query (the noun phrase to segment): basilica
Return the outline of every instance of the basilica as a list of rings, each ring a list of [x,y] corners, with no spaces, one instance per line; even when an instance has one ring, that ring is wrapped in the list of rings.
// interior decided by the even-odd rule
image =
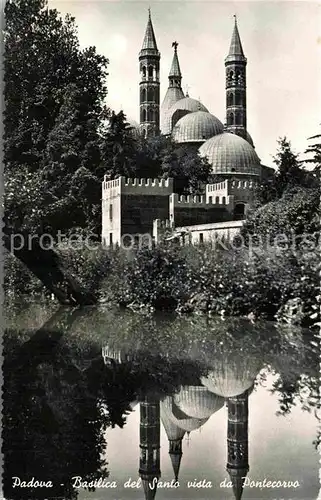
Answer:
[[[182,89],[182,75],[178,55],[178,42],[173,42],[173,58],[168,77],[168,87],[163,101],[160,106],[160,56],[149,9],[147,25],[141,49],[139,53],[140,123],[130,122],[129,127],[144,137],[155,136],[161,134],[172,137],[175,142],[197,150],[202,157],[206,157],[211,166],[212,173],[219,182],[205,186],[203,197],[180,197],[173,192],[173,179],[129,179],[121,178],[110,181],[106,175],[102,187],[102,241],[108,245],[119,244],[124,234],[131,235],[146,233],[152,235],[157,241],[160,237],[162,228],[171,227],[189,235],[189,241],[195,243],[212,238],[214,233],[226,236],[237,233],[253,198],[254,189],[262,180],[273,174],[273,169],[262,165],[247,128],[246,69],[247,63],[240,37],[236,17],[228,53],[225,59],[226,117],[224,124],[206,108],[204,104],[184,93]]]

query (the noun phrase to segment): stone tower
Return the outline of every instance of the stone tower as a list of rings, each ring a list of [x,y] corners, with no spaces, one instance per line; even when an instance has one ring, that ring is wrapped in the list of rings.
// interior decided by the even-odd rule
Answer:
[[[172,43],[172,47],[174,47],[174,51],[173,58],[168,78],[169,80],[169,85],[161,107],[161,128],[162,132],[166,135],[170,134],[171,130],[171,126],[170,119],[168,119],[168,112],[174,103],[184,98],[184,94],[181,85],[182,77],[177,51],[178,44],[176,41]]]
[[[160,77],[159,73],[160,67],[160,53],[157,47],[156,40],[152,23],[150,9],[149,12],[148,21],[144,38],[142,48],[139,54],[140,84],[140,129],[143,136],[154,136],[159,133],[160,123]]]
[[[160,406],[159,399],[151,396],[146,396],[143,402],[140,403],[140,461],[139,472],[144,490],[145,500],[154,500],[156,493],[156,488],[157,484],[155,478],[158,480],[161,474],[160,471]]]
[[[237,24],[236,15],[235,20],[231,43],[228,56],[225,58],[226,80],[226,127],[228,132],[234,133],[246,139],[247,137],[246,96],[246,70],[247,60],[244,55],[239,33]]]
[[[233,487],[234,496],[236,500],[241,500],[243,489],[243,485],[244,479],[249,470],[248,457],[248,391],[246,391],[242,394],[234,397],[228,398],[228,420],[227,439],[228,451],[227,472],[229,473]]]

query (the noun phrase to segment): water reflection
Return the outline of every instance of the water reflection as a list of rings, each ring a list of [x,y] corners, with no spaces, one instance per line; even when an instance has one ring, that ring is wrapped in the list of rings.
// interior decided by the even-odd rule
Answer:
[[[140,476],[145,498],[164,498],[160,489],[149,487],[161,479],[160,454],[170,453],[174,481],[179,481],[187,437],[227,410],[226,466],[236,499],[242,498],[242,481],[249,469],[248,436],[248,400],[253,390],[265,384],[266,372],[276,375],[272,389],[278,397],[280,414],[290,414],[295,404],[308,411],[314,411],[318,400],[318,353],[304,333],[298,330],[276,329],[274,325],[237,320],[183,319],[166,317],[146,318],[90,308],[84,311],[62,309],[36,331],[25,329],[26,315],[20,325],[16,315],[5,337],[3,436],[5,498],[14,500],[56,498],[72,499],[85,496],[73,486],[72,477],[79,476],[88,483],[100,478],[112,479],[110,473],[108,437],[115,426],[122,428],[139,403],[140,452],[137,448],[138,471]],[[29,487],[12,488],[12,476],[27,482],[32,478],[54,482],[51,489]],[[91,499],[110,498],[107,491],[96,490]],[[165,429],[168,444],[166,449],[161,446],[160,427]]]

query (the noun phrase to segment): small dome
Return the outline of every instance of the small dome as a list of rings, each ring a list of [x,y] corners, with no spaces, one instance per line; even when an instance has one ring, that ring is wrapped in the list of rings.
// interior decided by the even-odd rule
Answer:
[[[187,415],[191,417],[201,419],[208,418],[224,406],[224,398],[212,393],[205,386],[187,386],[181,388],[180,392],[174,396],[174,401],[177,407]]]
[[[173,113],[177,110],[185,110],[190,112],[203,111],[208,112],[208,109],[199,101],[188,96],[176,102],[171,108],[171,112]]]
[[[260,175],[261,168],[260,165],[260,159],[252,146],[244,139],[232,133],[224,133],[207,140],[199,149],[200,155],[207,158],[212,167],[212,174],[230,174],[237,173],[255,175]]]
[[[178,121],[173,129],[172,134],[173,139],[178,143],[195,142],[204,142],[208,139],[223,132],[224,127],[220,120],[208,112],[202,111],[195,111],[184,116]]]
[[[173,104],[164,117],[164,122],[162,125],[162,130],[163,134],[167,135],[171,134],[172,131],[178,120],[184,116],[189,113],[193,113],[199,111],[208,112],[207,108],[203,105],[198,100],[191,98],[188,96],[179,100]]]

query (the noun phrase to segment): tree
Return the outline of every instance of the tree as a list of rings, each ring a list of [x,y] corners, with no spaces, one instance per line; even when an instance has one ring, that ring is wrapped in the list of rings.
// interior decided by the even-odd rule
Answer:
[[[321,134],[317,134],[308,138],[308,140],[312,141],[313,139],[313,143],[310,143],[308,147],[304,153],[308,154],[313,156],[305,160],[305,163],[309,164],[314,166],[314,173],[317,175],[321,174],[320,173],[321,165]]]
[[[80,168],[92,173],[91,184],[99,181],[94,179],[96,170],[100,164],[100,157],[98,127],[104,98],[107,91],[105,82],[108,60],[96,53],[95,48],[80,49],[74,19],[68,15],[64,20],[55,9],[49,9],[46,0],[13,0],[6,2],[5,13],[6,17],[5,42],[5,132],[4,136],[5,190],[5,215],[7,225],[14,224],[13,230],[20,229],[19,224],[26,226],[33,233],[50,226],[54,234],[58,227],[62,230],[70,228],[73,224],[90,225],[93,218],[93,199],[82,200],[83,207],[79,207],[77,198],[72,193],[73,177]],[[27,187],[21,201],[21,180],[26,177]],[[85,184],[89,181],[90,173],[83,176]]]
[[[211,167],[207,160],[200,157],[198,151],[182,146],[177,146],[162,158],[162,172],[164,177],[173,177],[174,181],[174,192],[180,194],[203,194],[204,190],[204,185],[209,182],[211,171]]]
[[[137,177],[137,164],[136,160],[138,152],[137,142],[128,128],[128,124],[126,121],[126,116],[122,110],[117,114],[106,109],[104,117],[104,121],[101,127],[101,142],[100,142],[102,162],[100,172],[101,179],[105,174],[111,179],[121,176],[130,177]]]
[[[280,199],[284,193],[290,190],[296,186],[309,187],[315,186],[315,181],[310,173],[301,167],[297,154],[292,151],[290,142],[286,137],[278,139],[278,143],[279,147],[273,160],[277,168],[277,169],[272,179],[265,181],[257,190],[257,197],[260,205],[275,200]]]

